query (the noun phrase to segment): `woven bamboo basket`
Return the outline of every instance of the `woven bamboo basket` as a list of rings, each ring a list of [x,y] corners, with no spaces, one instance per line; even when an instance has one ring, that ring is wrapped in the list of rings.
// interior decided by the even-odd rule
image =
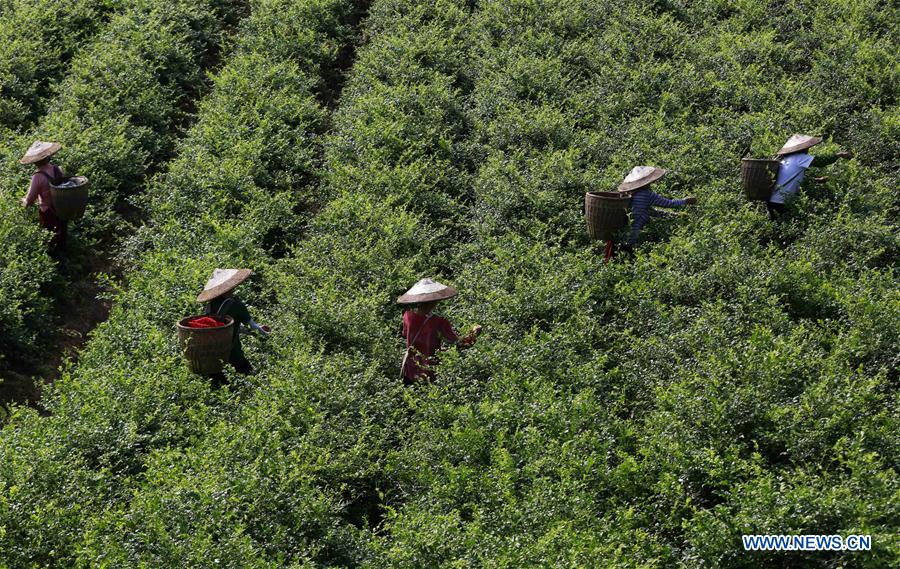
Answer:
[[[753,159],[743,158],[741,164],[741,172],[743,193],[746,199],[750,201],[768,201],[771,197],[776,181],[780,162],[776,160],[766,159]]]
[[[617,192],[587,192],[585,196],[585,214],[588,232],[591,238],[597,240],[612,240],[627,224],[627,209],[630,203],[630,197]]]
[[[230,316],[225,316],[226,324],[216,328],[190,328],[185,324],[196,315],[180,320],[177,325],[180,345],[190,369],[195,373],[202,375],[211,375],[221,372],[226,362],[228,362],[232,346],[234,327],[234,319]]]
[[[88,195],[89,183],[87,178],[82,176],[62,178],[58,184],[50,184],[50,189],[53,207],[57,216],[61,219],[66,221],[80,219],[84,214],[88,201]],[[70,180],[78,183],[78,186],[67,188],[57,187]]]

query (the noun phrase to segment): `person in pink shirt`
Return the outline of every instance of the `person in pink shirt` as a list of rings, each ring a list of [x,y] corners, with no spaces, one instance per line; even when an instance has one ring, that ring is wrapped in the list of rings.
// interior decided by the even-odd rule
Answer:
[[[29,189],[25,197],[21,201],[22,205],[27,208],[37,200],[39,207],[39,217],[40,225],[54,233],[53,245],[60,249],[65,247],[67,235],[67,221],[59,219],[53,206],[50,188],[50,184],[63,177],[64,173],[61,168],[50,162],[50,157],[60,150],[61,144],[54,142],[35,141],[20,160],[21,164],[27,165],[32,164],[37,167],[37,171],[32,176]]]
[[[406,341],[406,351],[403,361],[401,372],[404,385],[408,386],[420,381],[434,379],[433,367],[436,363],[436,354],[441,348],[444,342],[465,347],[472,346],[481,330],[480,326],[474,326],[470,332],[461,338],[446,318],[432,313],[439,301],[451,298],[457,294],[457,290],[427,278],[419,281],[403,295],[397,299],[398,304],[414,305],[411,309],[405,311],[402,320],[402,333]]]

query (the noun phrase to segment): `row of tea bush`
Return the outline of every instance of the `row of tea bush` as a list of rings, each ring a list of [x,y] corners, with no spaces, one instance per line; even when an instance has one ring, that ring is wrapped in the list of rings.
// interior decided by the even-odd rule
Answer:
[[[74,54],[102,28],[114,12],[121,9],[119,2],[110,0],[14,0],[4,3],[0,12],[0,128],[11,130],[29,126],[44,114],[47,102],[51,99],[57,85],[65,74]]]

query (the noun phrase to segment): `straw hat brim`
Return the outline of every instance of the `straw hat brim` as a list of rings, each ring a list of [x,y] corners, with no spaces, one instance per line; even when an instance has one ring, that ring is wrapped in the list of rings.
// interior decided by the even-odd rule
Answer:
[[[637,180],[630,182],[623,182],[618,187],[618,192],[627,192],[634,191],[649,185],[663,177],[668,171],[667,169],[659,168],[655,168],[652,172],[646,176]]]
[[[405,294],[397,298],[397,303],[402,304],[415,304],[450,299],[458,294],[457,288],[447,287],[441,290],[429,293],[417,294]]]
[[[33,164],[51,156],[58,152],[61,148],[61,144],[57,143],[53,143],[40,152],[32,154],[27,153],[19,160],[20,164],[26,165]]]
[[[805,150],[814,146],[822,142],[823,139],[820,137],[812,137],[811,139],[795,145],[782,147],[777,153],[777,155],[782,155],[789,154]]]
[[[198,295],[197,302],[205,303],[215,299],[231,291],[249,278],[253,274],[251,270],[247,269],[241,269],[232,277],[220,284],[212,288],[205,290]]]

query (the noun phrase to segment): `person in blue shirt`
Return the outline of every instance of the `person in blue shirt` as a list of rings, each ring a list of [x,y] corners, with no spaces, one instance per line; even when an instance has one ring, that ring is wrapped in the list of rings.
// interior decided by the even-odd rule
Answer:
[[[822,142],[822,138],[794,133],[777,153],[780,158],[780,165],[774,190],[767,204],[767,209],[771,218],[776,219],[784,213],[786,205],[795,199],[805,175],[806,170],[812,167],[821,167],[829,165],[841,158],[849,159],[853,157],[852,152],[844,151],[833,154],[822,154],[815,156],[808,154],[808,149]],[[817,178],[819,182],[825,178]]]
[[[664,176],[669,170],[648,166],[635,166],[619,186],[618,191],[624,193],[629,193],[631,197],[630,206],[632,214],[632,222],[630,232],[625,249],[632,249],[637,242],[641,230],[652,217],[663,217],[671,214],[655,209],[655,207],[672,208],[678,208],[697,203],[696,197],[691,196],[681,199],[668,199],[652,191],[649,186]]]

